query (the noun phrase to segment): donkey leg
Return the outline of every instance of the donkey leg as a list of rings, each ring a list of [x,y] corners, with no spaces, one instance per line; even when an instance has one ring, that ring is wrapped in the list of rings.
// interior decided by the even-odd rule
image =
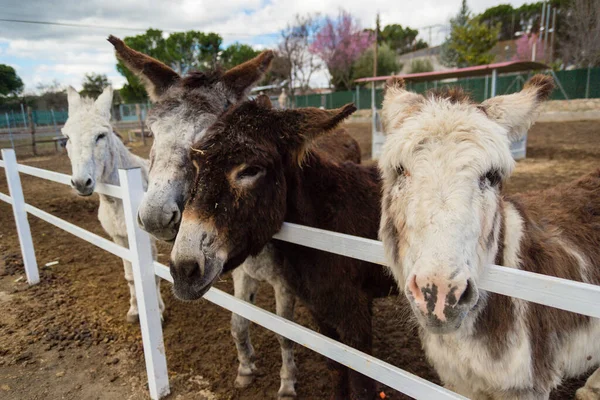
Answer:
[[[124,270],[124,275],[128,285],[130,294],[130,306],[126,316],[126,321],[130,323],[139,323],[139,313],[137,305],[137,301],[133,275],[131,262],[123,260]],[[127,248],[128,248],[128,238],[121,236],[116,236],[112,238],[115,243]]]
[[[371,305],[372,301],[365,296],[358,295],[355,299],[357,303],[351,308],[347,308],[353,312],[347,314],[338,326],[340,337],[343,343],[368,354],[372,354],[372,314]],[[350,394],[349,398],[353,400],[371,400],[377,396],[375,382],[370,378],[356,371],[348,369],[348,381]]]
[[[243,388],[252,383],[257,369],[253,361],[254,357],[254,350],[251,343],[249,333],[249,325],[250,321],[232,312],[231,325],[231,332],[237,349],[239,365],[237,375],[235,382],[235,387]],[[253,304],[258,287],[259,282],[244,272],[242,267],[234,270],[232,275],[234,286],[234,296],[238,298]]]
[[[327,359],[327,366],[330,375],[331,387],[333,388],[333,392],[330,398],[332,400],[348,400],[348,368],[328,358]],[[314,316],[319,329],[320,333],[336,341],[340,341],[340,338],[336,329],[326,322],[327,319]]]
[[[165,306],[160,289],[162,279],[158,276],[155,277],[157,295],[158,303],[161,317],[161,321],[163,325],[166,317],[165,310]],[[152,252],[152,256],[153,260],[157,260],[157,250],[155,240],[152,240],[151,246]]]
[[[596,400],[600,399],[600,368],[598,368],[587,380],[584,387],[578,389],[575,396],[576,400]]]
[[[280,372],[281,385],[278,394],[278,398],[283,399],[291,399],[296,397],[295,385],[296,381],[297,368],[295,364],[293,349],[294,343],[290,340],[282,336],[276,335],[280,344],[282,355],[282,366]],[[275,290],[276,314],[293,322],[294,319],[295,296],[279,278],[276,282],[270,282]]]

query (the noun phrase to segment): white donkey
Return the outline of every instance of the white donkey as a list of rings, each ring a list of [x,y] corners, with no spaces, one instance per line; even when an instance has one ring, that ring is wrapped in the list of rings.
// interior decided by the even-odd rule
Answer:
[[[68,87],[67,92],[68,96],[69,116],[62,130],[63,135],[68,139],[66,148],[72,165],[72,185],[80,196],[92,195],[96,182],[119,185],[118,168],[141,168],[145,188],[147,187],[148,161],[129,152],[118,136],[114,132],[110,122],[113,91],[111,87],[107,87],[96,101],[89,98],[82,98],[74,88]],[[98,217],[103,228],[111,237],[114,242],[128,248],[128,242],[122,200],[101,194]],[[126,318],[128,322],[134,323],[138,321],[139,316],[132,271],[131,263],[123,260],[125,275],[130,291],[130,307]],[[160,277],[156,280],[161,318],[164,310],[164,304],[160,294]],[[153,258],[156,258],[156,249],[154,239],[152,239]]]

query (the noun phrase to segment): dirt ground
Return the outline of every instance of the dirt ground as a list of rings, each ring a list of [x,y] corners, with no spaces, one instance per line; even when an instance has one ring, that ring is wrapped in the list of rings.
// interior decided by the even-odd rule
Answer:
[[[38,264],[41,269],[41,284],[30,287],[26,284],[11,207],[0,201],[0,399],[148,399],[141,338],[138,326],[125,323],[125,316],[128,306],[128,291],[119,259],[34,217],[29,217]],[[173,299],[168,283],[164,283],[162,290],[168,312],[164,335],[172,392],[170,399],[275,399],[279,384],[280,353],[275,335],[259,326],[252,326],[252,336],[260,374],[252,386],[242,390],[233,388],[237,365],[236,353],[229,331],[230,313],[206,301],[183,303]],[[600,154],[599,128],[597,122],[536,124],[529,133],[528,158],[520,162],[508,188],[511,193],[542,188],[572,179],[597,167]],[[376,301],[374,311],[374,356],[438,383],[437,377],[425,360],[414,327],[401,317],[403,308],[401,299],[389,298]],[[68,187],[22,175],[26,202],[105,237],[97,219],[98,197],[82,198],[75,195]],[[324,357],[297,345],[296,359],[299,369],[297,390],[300,399],[320,399],[329,397],[328,377]],[[21,163],[70,174],[69,159],[64,155],[50,154],[34,158],[20,158]],[[346,125],[367,154],[370,150],[370,123],[354,123]],[[274,300],[271,288],[263,285],[257,299],[258,306],[274,311]],[[553,399],[572,398],[576,388],[583,384],[583,380],[573,380],[553,394]],[[299,305],[296,314],[296,322],[315,329],[305,308]],[[232,293],[231,276],[225,276],[216,286]],[[168,245],[159,244],[160,261],[165,262],[170,251]],[[133,144],[133,152],[146,157],[150,148]],[[383,387],[388,399],[402,399],[407,397]],[[4,174],[0,172],[0,192],[8,193]],[[54,261],[59,263],[48,267],[44,265]]]

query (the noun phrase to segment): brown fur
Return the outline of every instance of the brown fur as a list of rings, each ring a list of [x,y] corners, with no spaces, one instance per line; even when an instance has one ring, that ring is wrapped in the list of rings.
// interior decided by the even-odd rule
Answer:
[[[386,83],[384,87],[384,96],[387,91],[387,90],[391,88],[400,89],[404,89],[406,85],[404,79],[400,77],[392,76],[386,80]]]
[[[225,269],[235,268],[247,255],[258,254],[285,221],[368,238],[376,239],[380,214],[380,179],[376,166],[367,167],[348,162],[339,163],[326,158],[319,152],[306,152],[302,166],[297,165],[298,153],[309,139],[332,129],[355,108],[350,105],[338,110],[303,109],[279,111],[267,108],[261,100],[243,103],[221,117],[202,140],[193,147],[200,150],[192,155],[202,171],[196,178],[194,190],[203,196],[194,196],[185,207],[196,214],[200,220],[213,219],[223,245],[236,251],[225,264]],[[372,338],[371,315],[372,299],[396,291],[396,284],[383,267],[285,242],[274,241],[275,245],[285,259],[283,273],[285,279],[298,297],[306,304],[324,334],[367,353],[371,351]],[[332,362],[332,371],[337,398],[371,399],[376,395],[373,381]],[[227,178],[229,171],[239,164],[262,166],[267,173],[253,187],[237,197]],[[228,213],[214,211],[216,203]]]
[[[438,99],[442,99],[448,101],[452,104],[457,104],[462,103],[469,104],[473,102],[471,98],[469,93],[459,86],[445,86],[435,89],[430,89],[427,93],[425,97],[430,98]]]
[[[274,57],[274,52],[270,50],[262,52],[259,56],[248,62],[237,66],[228,71],[227,72],[224,77],[225,83],[235,91],[242,91],[261,78],[269,67]]]
[[[521,270],[582,282],[583,278],[578,260],[565,250],[561,242],[574,249],[588,259],[589,282],[600,285],[600,197],[600,169],[575,181],[545,190],[509,197],[504,200],[514,206],[524,220],[523,237],[520,246]],[[589,317],[529,302],[526,320],[531,340],[535,382],[535,390],[541,393],[550,386],[558,371],[555,357],[568,336],[582,328],[590,321]],[[476,337],[485,341],[493,356],[498,358],[502,356],[509,345],[507,334],[515,327],[515,300],[502,295],[490,293],[487,299],[482,299],[481,304],[482,309],[476,323]],[[503,266],[501,257],[497,256],[496,263]],[[499,239],[502,244],[503,233]]]
[[[581,282],[583,278],[579,262],[559,244],[560,240],[587,258],[588,265],[589,281],[594,284],[600,285],[600,169],[573,182],[542,191],[529,193],[508,200],[517,207],[525,222],[525,230],[521,246],[522,269],[524,270]],[[586,325],[590,321],[588,317],[537,304],[531,303],[527,317],[531,337],[536,339],[532,341],[533,349],[534,371],[540,385],[547,385],[551,378],[553,362],[560,345],[570,334]]]
[[[537,101],[544,101],[548,99],[551,95],[555,87],[554,81],[552,77],[547,75],[537,74],[527,81],[523,89],[531,88],[535,88],[537,91]]]

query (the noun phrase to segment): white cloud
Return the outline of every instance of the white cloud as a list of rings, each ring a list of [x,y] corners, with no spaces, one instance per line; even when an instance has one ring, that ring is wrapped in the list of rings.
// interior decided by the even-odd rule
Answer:
[[[461,0],[420,0],[418,4],[393,0],[307,0],[303,1],[281,0],[228,0],[217,3],[209,0],[181,0],[165,2],[149,2],[141,0],[122,0],[115,2],[100,0],[89,0],[73,6],[73,2],[65,0],[55,0],[49,8],[46,0],[28,0],[26,8],[22,3],[11,0],[0,0],[3,18],[47,21],[115,27],[111,28],[87,28],[0,22],[0,53],[3,62],[14,65],[29,90],[41,82],[50,82],[55,79],[79,87],[85,73],[106,73],[117,88],[125,82],[115,69],[116,62],[112,46],[104,40],[110,33],[122,37],[137,34],[137,31],[125,30],[139,28],[141,34],[148,26],[167,31],[192,29],[219,32],[227,43],[238,41],[252,44],[257,50],[269,47],[278,39],[275,35],[291,21],[296,14],[319,13],[334,16],[342,7],[359,17],[364,27],[374,27],[376,13],[380,12],[382,24],[398,23],[416,28],[439,24],[447,24],[449,18],[459,10]],[[481,12],[486,8],[507,1],[491,0],[469,0],[469,5],[474,12]],[[447,31],[434,26],[431,30],[432,41],[436,44],[442,40]],[[421,36],[429,41],[429,29],[421,29]],[[515,6],[523,4],[526,0],[509,0]],[[319,83],[327,82],[324,76],[319,78]]]

